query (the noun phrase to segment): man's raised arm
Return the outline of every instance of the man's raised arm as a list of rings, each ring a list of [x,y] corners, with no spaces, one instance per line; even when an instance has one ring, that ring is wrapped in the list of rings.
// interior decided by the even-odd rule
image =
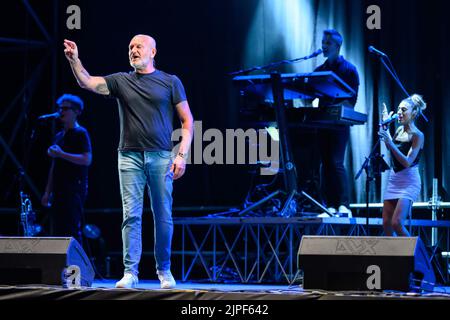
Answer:
[[[68,40],[64,40],[64,44],[65,48],[64,52],[66,57],[69,62],[74,75],[79,85],[83,88],[94,92],[100,94],[105,95],[109,95],[109,91],[105,80],[103,77],[91,76],[83,66],[78,56],[78,49],[76,43]]]

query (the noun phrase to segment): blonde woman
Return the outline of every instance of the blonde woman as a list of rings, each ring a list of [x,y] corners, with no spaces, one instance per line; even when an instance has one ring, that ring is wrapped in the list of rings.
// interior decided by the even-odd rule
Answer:
[[[392,168],[390,172],[387,187],[384,194],[384,200],[382,218],[383,216],[383,228],[386,236],[393,236],[394,232],[398,236],[409,236],[409,232],[404,226],[404,222],[410,213],[412,208],[413,202],[417,200],[421,189],[421,181],[418,165],[423,152],[424,140],[424,134],[416,127],[415,122],[418,115],[426,109],[426,104],[421,95],[414,94],[401,102],[398,107],[398,121],[400,125],[393,138],[391,137],[389,131],[381,128],[378,134],[391,154],[392,162]],[[389,118],[393,113],[388,114],[386,106],[384,104],[383,116],[383,120]]]

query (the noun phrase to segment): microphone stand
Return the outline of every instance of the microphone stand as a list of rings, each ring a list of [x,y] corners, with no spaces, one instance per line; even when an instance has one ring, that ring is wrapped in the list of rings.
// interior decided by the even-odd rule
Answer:
[[[390,74],[395,81],[401,89],[405,95],[407,97],[411,96],[410,95],[404,87],[396,72],[390,59],[388,55],[384,54],[385,55],[378,55],[380,58],[381,63],[382,63],[385,68]],[[429,122],[428,118],[420,111],[420,115],[424,118],[426,122]],[[384,59],[386,57],[390,65],[389,67]]]
[[[283,60],[271,63],[266,65],[253,67],[251,68],[236,71],[229,73],[227,74],[231,76],[236,76],[244,74],[247,74],[254,71],[261,70],[271,69],[285,64],[291,64],[311,59],[322,53],[322,50],[319,50],[314,53],[310,55],[304,57],[292,59],[290,60]]]
[[[24,193],[22,180],[24,172],[23,170],[20,170],[19,176],[20,182],[21,213],[21,221],[23,232],[25,237],[32,237],[38,234],[42,231],[42,226],[36,223],[36,214],[33,209],[31,200],[28,195]],[[29,142],[24,155],[24,167],[27,168],[29,163],[32,148],[37,140],[38,135],[40,128],[44,123],[43,119],[37,118],[32,124],[31,132]],[[39,199],[41,199],[41,195],[39,194]]]
[[[24,145],[23,166],[16,162],[17,172],[14,181],[11,186],[15,185],[17,182],[20,199],[20,225],[22,228],[23,236],[28,237],[32,237],[38,234],[42,231],[42,227],[36,223],[36,214],[33,209],[31,200],[29,195],[25,192],[24,179],[29,179],[26,172],[28,168],[32,148],[37,139],[39,128],[41,124],[40,120],[35,120],[32,124],[28,143]],[[40,199],[42,194],[31,184],[30,186],[35,195]]]
[[[369,207],[370,182],[376,180],[376,178],[380,176],[382,172],[390,168],[388,164],[383,159],[384,155],[380,155],[379,153],[375,153],[380,142],[380,138],[379,137],[375,145],[372,149],[370,155],[366,159],[362,166],[356,175],[354,180],[357,180],[361,175],[363,170],[365,171],[366,175],[365,193],[366,199],[366,235],[370,237],[369,222],[369,215],[370,217]],[[371,176],[371,172],[374,174]]]

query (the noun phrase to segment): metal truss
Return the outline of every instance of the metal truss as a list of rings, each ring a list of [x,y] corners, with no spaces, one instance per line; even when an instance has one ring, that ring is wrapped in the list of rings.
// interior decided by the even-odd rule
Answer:
[[[36,197],[40,199],[41,195],[32,178],[27,172],[27,163],[21,163],[12,148],[16,140],[17,135],[30,109],[30,102],[43,71],[46,64],[49,63],[52,71],[50,87],[51,85],[52,101],[56,100],[56,86],[57,66],[56,61],[57,19],[57,8],[58,0],[53,0],[53,21],[52,32],[49,32],[31,5],[28,0],[22,0],[21,2],[29,16],[31,17],[43,36],[44,40],[23,39],[3,37],[0,37],[0,42],[7,45],[0,49],[0,54],[7,52],[39,49],[46,48],[41,61],[35,68],[25,81],[22,87],[17,89],[17,93],[7,107],[2,109],[0,116],[0,125],[4,123],[9,113],[16,107],[19,102],[22,102],[21,111],[17,119],[9,123],[14,123],[14,127],[11,131],[9,139],[5,138],[0,133],[0,148],[5,151],[0,159],[0,173],[5,165],[6,158],[9,158],[15,166],[27,185]]]
[[[366,235],[365,224],[366,218],[329,218],[325,219],[279,218],[217,218],[211,219],[193,218],[175,219],[175,225],[181,227],[181,237],[182,281],[188,281],[206,279],[211,282],[222,282],[231,281],[243,283],[293,283],[298,275],[297,260],[297,252],[303,235],[331,235],[362,236]],[[449,238],[450,222],[446,221],[416,220],[410,220],[405,225],[410,226],[411,236],[420,236],[426,245],[431,245],[431,228],[437,228],[441,229],[439,241],[440,247],[449,250]],[[372,236],[376,232],[380,237],[383,233],[382,224],[382,219],[372,217],[369,222]],[[444,279],[448,279],[448,273],[446,269]]]
[[[432,195],[428,202],[417,202],[413,203],[413,208],[427,209],[431,210],[432,221],[437,221],[437,214],[439,210],[447,209],[450,208],[450,202],[445,202],[441,201],[441,197],[438,193],[438,179],[434,177],[432,187]],[[431,239],[431,245],[435,246],[437,245],[439,236],[437,228],[432,228]],[[383,203],[370,203],[367,209],[383,209]],[[358,203],[356,204],[351,204],[349,208],[356,209],[366,209],[366,204],[362,203]]]

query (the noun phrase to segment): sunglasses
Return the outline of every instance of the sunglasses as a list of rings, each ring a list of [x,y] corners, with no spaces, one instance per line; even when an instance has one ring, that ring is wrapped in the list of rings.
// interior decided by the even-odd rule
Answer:
[[[57,109],[59,112],[62,111],[72,110],[75,111],[75,108],[71,107],[61,106],[63,107],[58,107],[58,109]]]

